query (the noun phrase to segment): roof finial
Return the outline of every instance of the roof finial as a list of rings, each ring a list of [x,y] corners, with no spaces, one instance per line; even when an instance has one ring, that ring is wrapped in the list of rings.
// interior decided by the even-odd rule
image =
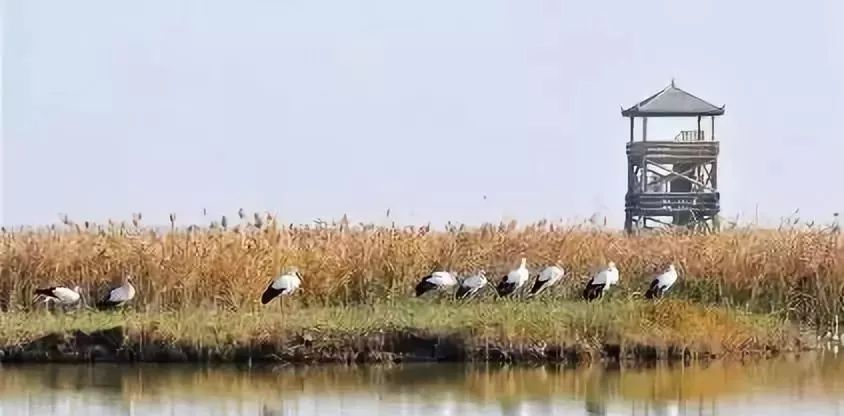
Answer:
[[[675,80],[672,76],[671,81],[671,85],[670,85],[672,88],[675,87]]]

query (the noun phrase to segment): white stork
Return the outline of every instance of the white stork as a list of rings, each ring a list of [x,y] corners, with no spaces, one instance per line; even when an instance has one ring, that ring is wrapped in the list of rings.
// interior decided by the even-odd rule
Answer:
[[[588,302],[602,296],[608,290],[611,285],[616,284],[619,280],[619,272],[614,262],[610,261],[606,268],[597,273],[587,284],[583,292],[583,296]]]
[[[96,305],[98,309],[109,309],[124,305],[135,297],[136,291],[131,282],[134,278],[130,275],[125,275],[123,278],[123,282],[121,286],[110,290]]]
[[[456,293],[456,297],[459,299],[470,297],[475,294],[488,283],[484,270],[481,270],[476,274],[466,278],[461,281]]]
[[[457,281],[454,273],[445,271],[437,271],[423,277],[415,287],[415,296],[419,297],[420,296],[431,291],[436,290],[446,289],[457,285]]]
[[[63,306],[70,306],[78,303],[81,298],[80,294],[81,290],[79,286],[76,286],[72,289],[65,287],[57,286],[59,287],[53,286],[54,287],[40,288],[35,290],[35,296],[42,296],[45,298],[44,302],[46,303],[55,302]]]
[[[645,298],[650,299],[661,298],[665,291],[667,291],[676,281],[678,277],[674,264],[670,264],[665,272],[654,278],[645,294]]]
[[[498,295],[502,297],[510,295],[523,286],[527,281],[529,277],[529,272],[526,266],[526,258],[522,258],[520,265],[517,269],[512,270],[498,283],[497,290]]]
[[[536,295],[542,291],[558,282],[565,275],[565,271],[561,268],[553,264],[552,266],[546,267],[539,275],[530,291],[530,295],[532,296]]]
[[[291,295],[298,290],[301,284],[301,275],[298,270],[298,268],[294,266],[295,267],[289,267],[286,272],[275,278],[265,290],[262,295],[261,300],[261,304],[267,304],[275,298],[277,297],[281,297],[283,303],[283,297]]]

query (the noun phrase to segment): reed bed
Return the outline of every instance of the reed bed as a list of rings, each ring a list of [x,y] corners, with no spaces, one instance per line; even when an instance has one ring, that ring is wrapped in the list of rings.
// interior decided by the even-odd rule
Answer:
[[[563,226],[545,221],[518,227],[515,223],[487,224],[477,227],[449,224],[443,232],[424,227],[380,226],[343,221],[305,226],[283,225],[270,215],[255,215],[253,220],[242,214],[234,226],[225,219],[206,227],[178,227],[174,215],[169,228],[144,227],[139,214],[130,222],[102,224],[76,223],[66,217],[62,224],[36,229],[3,230],[0,240],[0,310],[23,311],[32,309],[32,291],[41,285],[81,285],[86,302],[93,303],[125,273],[134,274],[138,295],[129,307],[138,312],[166,312],[205,309],[232,311],[259,309],[259,296],[272,277],[287,265],[297,265],[303,276],[302,290],[289,300],[288,307],[301,307],[406,302],[412,295],[412,288],[421,276],[439,267],[467,274],[483,267],[494,282],[526,256],[532,275],[547,264],[558,263],[567,270],[566,280],[543,296],[574,299],[589,275],[612,259],[622,275],[616,296],[634,298],[644,292],[651,277],[672,260],[678,265],[682,277],[667,296],[713,305],[720,305],[807,322],[826,322],[841,311],[844,292],[844,257],[837,228],[785,227],[775,230],[736,228],[716,234],[670,233],[628,236],[617,231],[581,226]],[[489,290],[481,297],[494,297]]]

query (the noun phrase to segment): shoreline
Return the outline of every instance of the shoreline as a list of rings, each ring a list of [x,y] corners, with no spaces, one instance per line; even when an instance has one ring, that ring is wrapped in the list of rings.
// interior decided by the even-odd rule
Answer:
[[[705,307],[674,299],[657,303],[616,300],[602,304],[562,303],[551,302],[451,304],[418,302],[396,305],[377,305],[334,307],[305,307],[281,313],[266,311],[251,312],[190,311],[162,313],[109,313],[81,311],[66,315],[26,312],[6,314],[0,318],[0,363],[86,363],[97,362],[224,363],[359,364],[425,362],[474,363],[553,363],[573,366],[599,362],[635,364],[702,361],[731,357],[765,357],[813,349],[812,343],[793,324],[762,315],[746,314],[723,308]]]
[[[90,333],[81,331],[48,334],[25,345],[0,348],[0,362],[24,364],[31,363],[204,363],[259,364],[372,364],[433,362],[454,363],[555,364],[576,366],[596,363],[613,364],[644,364],[688,362],[704,362],[733,356],[729,354],[719,355],[709,351],[697,351],[675,346],[664,347],[640,344],[604,344],[594,347],[582,345],[552,344],[547,345],[490,343],[479,345],[456,334],[433,335],[411,330],[387,332],[342,340],[331,336],[332,348],[324,349],[300,335],[280,344],[264,344],[244,346],[204,346],[171,344],[159,341],[144,342],[126,336],[121,326]],[[775,355],[809,350],[780,350],[768,344],[759,350],[740,352],[741,357],[769,358]]]
[[[269,344],[219,348],[221,347],[172,344],[156,341],[142,343],[125,336],[124,328],[116,327],[90,333],[80,332],[47,334],[25,345],[0,348],[0,363],[92,363],[101,362],[124,363],[272,363],[307,364],[367,364],[433,362],[460,363],[551,363],[567,365],[578,365],[597,362],[654,363],[658,362],[703,361],[722,358],[710,352],[685,350],[672,346],[665,348],[638,344],[634,345],[604,344],[597,349],[588,349],[580,345],[542,345],[521,344],[504,346],[500,343],[478,345],[456,334],[432,335],[413,330],[393,331],[372,335],[348,337],[342,340],[332,337],[334,348],[323,349],[299,335],[282,345]],[[771,350],[767,349],[756,355],[769,355]]]

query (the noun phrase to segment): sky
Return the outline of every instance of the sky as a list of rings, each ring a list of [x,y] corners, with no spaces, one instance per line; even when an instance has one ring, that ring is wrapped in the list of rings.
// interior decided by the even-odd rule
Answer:
[[[2,19],[2,223],[9,226],[55,223],[62,212],[77,220],[127,219],[141,211],[147,223],[167,223],[168,213],[176,213],[178,223],[198,223],[239,210],[275,212],[285,222],[303,223],[348,215],[354,221],[423,223],[571,220],[605,215],[610,226],[623,225],[628,123],[619,111],[662,89],[674,78],[677,86],[727,109],[714,129],[721,144],[719,179],[723,216],[775,222],[799,209],[799,217],[827,221],[844,206],[838,178],[844,142],[844,3],[836,0],[793,2],[747,1],[672,1],[430,0],[426,2],[310,0],[200,0],[94,1],[0,0]],[[694,128],[694,120],[674,122],[649,120],[649,140],[673,138],[678,130]]]

